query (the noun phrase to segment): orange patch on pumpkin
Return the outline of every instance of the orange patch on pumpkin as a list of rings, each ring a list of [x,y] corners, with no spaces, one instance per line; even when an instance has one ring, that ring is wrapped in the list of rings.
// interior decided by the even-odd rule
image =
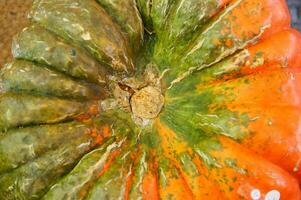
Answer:
[[[189,148],[185,142],[179,140],[176,136],[172,129],[162,124],[159,119],[156,119],[154,125],[154,126],[158,132],[162,139],[162,147],[165,153],[169,154],[171,150],[176,153],[181,153],[187,151],[188,147]]]
[[[265,70],[270,70],[279,69],[287,67],[291,68],[296,67],[301,67],[301,35],[296,30],[290,29],[276,34],[269,38],[253,46],[248,49],[250,56],[248,59],[246,66],[242,67],[242,71],[239,73],[245,74],[249,74],[260,71]],[[257,61],[258,59],[262,60],[262,63]]]
[[[121,151],[122,150],[114,150],[116,151],[112,152],[109,159],[105,164],[103,168],[99,173],[98,176],[101,177],[109,168],[117,156],[120,155]]]
[[[231,32],[235,34],[237,38],[251,38],[257,35],[262,31],[264,32],[260,39],[268,38],[269,36],[282,30],[288,29],[290,26],[290,17],[288,9],[286,4],[284,0],[249,0],[240,2],[237,7],[233,9],[230,15],[227,15],[225,21],[230,24],[231,30]],[[236,0],[231,4],[234,4],[240,0]],[[230,30],[226,30],[226,32],[230,31]]]
[[[301,148],[300,150],[301,140],[300,134],[301,128],[301,68],[297,69],[291,69],[276,71],[272,71],[258,74],[248,77],[249,83],[237,85],[233,90],[235,97],[234,102],[228,103],[228,107],[232,112],[247,113],[250,118],[254,118],[249,123],[248,128],[248,132],[253,133],[242,141],[244,145],[282,167],[293,175],[301,179],[301,170],[295,169],[301,167],[298,163],[301,159]]]
[[[282,198],[293,200],[299,200],[301,196],[298,182],[287,172],[275,165],[269,162],[265,159],[246,149],[241,145],[225,137],[220,137],[220,141],[223,148],[209,153],[221,164],[221,168],[214,168],[210,170],[210,179],[217,182],[223,193],[227,199],[232,199],[234,200],[243,198],[247,199],[251,199],[251,192],[255,189],[260,190],[263,198],[269,191],[275,190],[279,192]],[[230,159],[236,163],[231,166],[227,165],[225,161]]]
[[[142,195],[144,200],[159,200],[159,196],[158,179],[157,169],[158,170],[157,162],[156,161],[152,163],[149,163],[147,172],[146,173],[143,178],[142,183]]]

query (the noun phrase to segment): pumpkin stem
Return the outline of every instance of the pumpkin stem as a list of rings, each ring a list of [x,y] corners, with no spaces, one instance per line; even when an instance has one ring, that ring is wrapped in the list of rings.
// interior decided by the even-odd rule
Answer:
[[[152,86],[148,86],[143,88],[137,92],[133,95],[130,101],[131,106],[133,115],[134,115],[140,118],[151,119],[156,118],[160,112],[163,106],[164,102],[164,98],[159,88]]]

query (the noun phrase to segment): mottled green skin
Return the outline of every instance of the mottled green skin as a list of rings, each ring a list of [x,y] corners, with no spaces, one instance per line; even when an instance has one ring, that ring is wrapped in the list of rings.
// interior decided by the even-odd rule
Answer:
[[[84,199],[87,192],[93,185],[97,181],[99,174],[103,169],[110,158],[110,154],[121,146],[112,138],[110,140],[103,144],[100,148],[96,149],[89,153],[85,155],[77,165],[68,175],[52,186],[50,190],[46,194],[42,199],[49,200],[55,199],[58,200],[79,200]]]
[[[34,1],[34,5],[30,15],[32,20],[38,23],[45,28],[70,41],[84,48],[98,59],[98,61],[109,66],[113,69],[119,71],[129,71],[133,69],[132,57],[129,51],[127,42],[121,32],[120,27],[116,25],[106,11],[98,5],[96,1],[78,0],[53,0],[51,1],[43,0]]]
[[[82,136],[91,130],[93,126],[83,123],[69,122],[71,123],[65,123],[54,125],[43,125],[32,127],[20,128],[16,129],[12,129],[1,135],[0,136],[0,173],[16,168],[25,163],[29,162],[38,157],[49,151],[57,148],[63,144]]]
[[[223,147],[222,146],[220,143],[219,139],[217,139],[214,135],[213,137],[209,137],[203,138],[200,140],[198,140],[194,146],[195,156],[199,156],[199,158],[201,158],[205,166],[207,166],[208,169],[215,168],[220,168],[221,164],[216,158],[211,155],[210,154],[209,152],[213,150],[222,150]]]
[[[158,43],[156,45],[157,52],[156,53],[158,57],[165,55],[165,57],[172,57],[175,52],[183,52],[183,50],[186,50],[193,40],[194,35],[198,35],[202,32],[201,29],[209,20],[220,8],[218,0],[192,0],[188,1],[184,0],[176,0],[171,6],[168,16],[166,20],[166,24],[164,28],[165,31],[158,35],[159,39]]]
[[[80,102],[68,100],[64,100],[52,97],[40,97],[31,95],[23,94],[5,93],[0,95],[0,130],[6,130],[10,128],[21,126],[37,124],[55,123],[71,119],[83,113],[87,112],[87,102]]]
[[[138,163],[134,166],[133,167],[133,172],[132,185],[129,194],[129,199],[142,199],[142,180],[145,175],[146,172],[149,168],[147,161],[148,161],[148,152],[143,151],[137,159],[136,157],[136,163]]]
[[[136,0],[137,6],[138,9],[143,20],[143,23],[144,27],[148,33],[151,33],[153,31],[151,15],[151,8],[152,0]]]
[[[21,200],[34,199],[38,199],[49,189],[51,185],[55,183],[57,179],[69,171],[84,154],[91,150],[92,147],[95,146],[91,137],[87,135],[84,135],[73,141],[61,146],[58,150],[51,151],[43,156],[9,173],[3,174],[0,178],[0,199],[11,200],[19,199]]]
[[[212,66],[218,63],[228,57],[252,44],[256,43],[268,26],[264,24],[263,25],[251,31],[247,30],[236,33],[231,30],[240,24],[235,24],[235,18],[233,13],[241,9],[248,4],[244,1],[238,1],[233,3],[213,18],[211,20],[207,19],[208,23],[203,23],[199,31],[193,32],[188,43],[184,41],[185,37],[180,38],[183,42],[171,38],[172,43],[163,33],[159,34],[154,53],[154,59],[156,63],[162,71],[166,68],[171,70],[165,78],[166,83],[172,85],[177,84],[195,72]],[[218,12],[218,4],[208,3],[204,9],[205,16],[210,17],[211,13]],[[256,17],[254,21],[250,20],[250,24],[256,24],[258,19]],[[174,40],[177,45],[172,45]],[[174,14],[171,11],[168,16]],[[171,42],[172,48],[168,47]],[[163,37],[160,42],[160,35]],[[194,12],[189,12],[192,16]],[[185,27],[183,27],[183,31],[185,31]],[[230,15],[232,18],[228,19]],[[171,24],[166,22],[169,26]],[[172,32],[171,35],[175,35]]]
[[[199,79],[199,75],[195,74],[188,79],[183,80],[182,85],[177,85],[166,93],[166,101],[169,103],[165,105],[165,109],[160,118],[184,139],[192,143],[196,142],[203,137],[211,136],[217,134],[225,135],[238,140],[246,137],[246,133],[242,130],[248,126],[249,118],[247,114],[234,112],[229,110],[226,105],[235,99],[235,95],[231,94],[231,90],[235,87],[237,83],[227,83],[219,85],[205,86],[200,90],[197,89],[197,86],[201,87],[202,79]],[[180,92],[182,97],[176,97],[174,96]],[[240,80],[241,84],[244,84],[244,80]],[[189,121],[185,120],[189,117]],[[189,131],[189,135],[185,134]]]
[[[182,170],[183,168],[183,172],[191,177],[197,177],[201,175],[197,168],[196,164],[194,163],[192,159],[193,159],[191,155],[188,154],[190,153],[184,152],[186,153],[181,153],[181,154],[177,156],[177,158],[180,162],[179,163]],[[196,188],[200,186],[195,185],[191,185],[191,187],[195,187]]]
[[[155,33],[158,35],[162,34],[163,31],[166,24],[166,20],[168,17],[169,11],[173,4],[176,0],[153,0],[152,3],[151,15],[154,29]]]
[[[169,179],[179,179],[180,177],[180,173],[177,169],[168,158],[162,157],[160,157],[159,162],[158,170],[159,178],[159,182],[160,186],[158,186],[164,190],[169,184]],[[170,198],[170,199],[174,199],[176,197],[171,195]],[[168,172],[168,176],[167,174]]]
[[[119,24],[129,41],[132,49],[132,52],[136,54],[139,50],[143,41],[143,38],[144,30],[140,14],[136,6],[136,4],[135,0],[97,0],[102,7],[107,11],[114,20],[115,21]]]
[[[85,52],[85,51],[80,48],[71,45],[67,43],[55,35],[51,33],[45,29],[37,25],[33,25],[27,28],[26,28],[14,38],[12,46],[12,51],[14,58],[30,60],[38,63],[46,65],[54,69],[76,78],[83,79],[89,82],[100,84],[104,84],[106,80],[106,74],[108,70]]]
[[[113,152],[119,151],[123,151],[128,152],[130,147],[134,145],[137,142],[136,137],[133,133],[137,132],[135,125],[130,120],[130,115],[121,111],[114,110],[102,113],[102,119],[94,121],[97,124],[115,124],[113,128],[114,134],[110,139],[103,144],[97,149],[84,156],[74,169],[70,173],[55,184],[47,193],[42,199],[49,200],[53,199],[60,200],[77,200],[86,199],[90,190],[92,191],[92,187],[100,180],[99,174],[103,171],[105,166],[112,158],[114,161],[114,157],[112,157]],[[117,157],[118,164],[117,168],[119,168],[123,159],[121,154]],[[112,184],[111,188],[117,191],[121,185]],[[111,176],[112,172],[106,171],[105,173],[108,178],[112,177]],[[99,189],[93,189],[97,194],[100,192]],[[128,121],[128,123],[123,123],[124,121]],[[117,196],[117,193],[112,194]],[[106,195],[110,194],[108,192]]]
[[[190,41],[194,33],[201,30],[199,29],[216,13],[219,8],[219,0],[192,0],[188,1],[182,0],[177,0],[176,3],[172,4],[168,18],[166,21],[167,32],[166,30],[162,35],[167,35],[170,42],[178,45],[180,44],[171,40],[175,39],[179,40],[183,40],[186,42]],[[166,46],[167,41],[165,41]],[[171,46],[172,44],[168,44]]]
[[[193,87],[194,89],[196,81],[199,84],[203,84],[203,85],[212,83],[215,81],[227,80],[227,74],[229,77],[228,79],[238,78],[241,76],[240,71],[241,70],[242,70],[244,66],[247,66],[248,56],[248,51],[240,51],[234,55],[223,60],[211,66],[212,67],[205,68],[199,72],[195,73],[192,77],[193,77],[190,82],[186,81],[185,81],[181,84],[182,88]]]
[[[198,35],[196,39],[192,45],[186,50],[186,55],[182,62],[183,68],[193,67],[197,67],[197,69],[202,69],[218,62],[240,50],[244,48],[248,45],[256,42],[256,38],[261,35],[264,30],[264,25],[259,29],[252,30],[252,32],[243,32],[238,34],[244,35],[240,37],[231,32],[231,27],[235,25],[228,17],[230,15],[238,9],[243,9],[246,3],[243,1],[239,1],[234,3],[223,11],[216,19],[211,21],[204,29],[205,29],[202,34]],[[232,42],[232,45],[227,45],[228,40]],[[250,20],[251,24],[255,22]]]
[[[101,176],[100,176],[95,184],[89,192],[86,198],[86,200],[97,200],[102,199],[113,200],[122,198],[125,194],[126,190],[127,177],[128,179],[130,175],[131,177],[132,169],[132,164],[133,160],[131,157],[131,151],[133,150],[127,149],[123,149],[123,150],[120,156],[116,159],[105,173]]]
[[[28,61],[22,60],[14,60],[13,62],[7,65],[1,69],[1,74],[0,74],[4,90],[9,91],[20,92],[47,96],[52,96],[68,98],[81,99],[92,99],[100,95],[101,91],[100,87],[87,84],[71,78],[59,72],[49,69],[42,65],[38,65],[34,63]]]

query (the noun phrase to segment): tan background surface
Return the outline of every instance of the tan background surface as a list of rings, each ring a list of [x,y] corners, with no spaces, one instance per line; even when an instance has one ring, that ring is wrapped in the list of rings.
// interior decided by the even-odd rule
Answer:
[[[18,33],[21,30],[29,23],[27,17],[28,10],[30,9],[33,0],[0,0],[0,67],[11,60],[11,43],[12,37]]]

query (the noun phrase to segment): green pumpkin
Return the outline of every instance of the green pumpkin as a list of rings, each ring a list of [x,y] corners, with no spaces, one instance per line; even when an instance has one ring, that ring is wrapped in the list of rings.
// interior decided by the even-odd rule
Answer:
[[[32,23],[14,38],[12,48],[14,60],[0,70],[0,199],[11,200],[42,199],[46,200],[165,199],[185,200],[192,199],[300,199],[301,161],[300,137],[301,117],[301,34],[290,28],[290,17],[284,0],[84,0],[35,0],[29,15]]]

